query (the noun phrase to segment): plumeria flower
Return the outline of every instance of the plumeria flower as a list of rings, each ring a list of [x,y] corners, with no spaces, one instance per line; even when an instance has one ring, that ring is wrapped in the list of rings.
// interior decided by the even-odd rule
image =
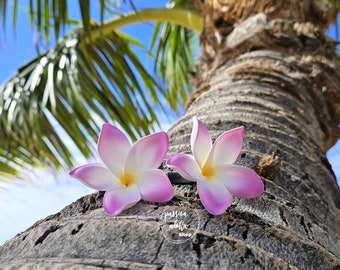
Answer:
[[[167,162],[168,166],[175,169],[180,175],[188,180],[197,182],[197,190],[202,203],[209,213],[216,215],[223,214],[230,205],[232,201],[232,195],[245,198],[253,198],[258,196],[264,191],[264,186],[260,177],[252,170],[246,167],[233,164],[236,160],[242,148],[244,127],[235,128],[220,135],[213,144],[208,130],[203,123],[195,117],[193,119],[193,128],[191,136],[191,148],[193,155],[185,154],[177,154],[171,157]]]
[[[153,202],[165,202],[171,200],[175,194],[168,178],[164,172],[158,168],[167,153],[169,142],[168,136],[165,132],[161,132],[141,138],[135,144],[131,145],[126,136],[117,128],[109,124],[104,124],[101,131],[98,142],[98,152],[104,164],[98,163],[84,165],[74,169],[69,174],[91,188],[101,191],[105,191],[103,202],[103,206],[106,212],[110,215],[116,215],[140,201],[141,199]]]

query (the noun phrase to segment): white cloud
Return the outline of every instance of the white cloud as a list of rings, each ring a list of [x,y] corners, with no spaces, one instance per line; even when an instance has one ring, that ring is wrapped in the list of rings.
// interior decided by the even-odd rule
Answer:
[[[39,182],[38,180],[32,183],[17,182],[5,185],[0,192],[0,245],[9,239],[13,237],[18,233],[23,231],[40,219],[57,212],[67,205],[84,195],[94,192],[94,191],[77,181],[66,176],[56,181],[55,177],[43,172],[39,173]]]

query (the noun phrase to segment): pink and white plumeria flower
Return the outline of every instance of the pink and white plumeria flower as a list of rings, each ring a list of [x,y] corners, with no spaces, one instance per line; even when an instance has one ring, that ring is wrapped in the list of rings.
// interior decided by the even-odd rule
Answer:
[[[264,186],[260,177],[252,169],[242,166],[233,164],[236,160],[242,148],[244,127],[235,128],[220,135],[213,144],[208,130],[204,124],[195,117],[193,119],[193,128],[191,136],[191,147],[193,155],[185,154],[177,154],[171,157],[167,162],[168,166],[175,169],[180,175],[188,180],[197,182],[197,190],[202,203],[209,213],[216,215],[223,214],[230,205],[232,201],[232,195],[245,198],[253,198],[258,196],[264,191]]]
[[[140,201],[141,199],[153,202],[163,202],[170,201],[174,195],[174,191],[168,178],[164,172],[158,168],[167,153],[169,142],[168,136],[165,132],[161,132],[144,137],[131,146],[126,136],[117,128],[109,124],[104,124],[101,131],[98,142],[98,152],[104,164],[98,163],[84,165],[74,169],[69,174],[91,188],[101,191],[106,191],[103,200],[103,206],[106,212],[110,215],[116,215]]]

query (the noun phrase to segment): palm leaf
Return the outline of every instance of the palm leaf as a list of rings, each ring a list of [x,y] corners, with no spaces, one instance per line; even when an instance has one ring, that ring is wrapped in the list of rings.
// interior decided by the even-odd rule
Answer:
[[[155,63],[154,68],[161,79],[167,90],[166,96],[170,103],[171,108],[175,109],[175,110],[186,102],[188,94],[192,91],[192,87],[189,75],[195,72],[195,52],[197,48],[198,40],[198,35],[203,29],[203,25],[197,24],[195,31],[188,27],[170,22],[158,22],[155,27],[149,50],[149,54],[155,53]],[[169,2],[169,6],[170,6],[191,12],[196,10],[194,0],[189,1],[185,0],[174,0]]]
[[[36,0],[38,1],[29,0],[27,9],[29,14],[31,27],[35,29],[41,40],[50,41],[51,35],[51,30],[53,31],[55,40],[58,40],[65,31],[65,26],[70,25],[79,24],[79,22],[70,18],[68,12],[68,5],[67,0]],[[8,16],[7,11],[11,9],[12,11],[12,26],[16,27],[18,9],[23,8],[18,2],[18,0],[8,1],[4,0],[0,2],[0,19],[2,19],[2,25],[5,26],[6,18]],[[88,32],[91,26],[90,9],[90,0],[78,0],[79,9],[81,10],[82,23],[84,31]],[[100,0],[100,13],[102,18],[104,17],[105,7],[105,0]]]
[[[194,53],[194,44],[198,44],[197,41],[198,36],[193,31],[181,26],[169,23],[164,24],[160,23],[156,27],[153,36],[152,42],[150,48],[150,55],[154,49],[155,51],[155,69],[160,77],[162,79],[167,90],[166,96],[170,103],[171,108],[175,110],[186,102],[188,94],[191,92],[192,88],[189,75],[195,72],[195,68],[194,64],[195,60]]]
[[[0,167],[2,174],[7,176],[15,174],[23,168],[28,171],[35,166],[46,164],[53,169],[63,168],[67,169],[77,164],[77,158],[71,154],[76,150],[84,157],[88,157],[95,152],[95,144],[100,128],[100,123],[104,121],[111,122],[121,126],[133,140],[148,133],[158,124],[156,112],[165,111],[163,104],[164,98],[169,98],[166,94],[144,67],[133,48],[141,45],[138,41],[118,31],[117,27],[122,25],[119,19],[131,23],[137,20],[139,14],[133,13],[125,17],[121,17],[102,26],[91,25],[89,36],[84,29],[75,29],[55,47],[22,67],[14,77],[0,86],[0,125],[3,132],[0,136]],[[169,12],[148,11],[150,17],[158,20],[162,19],[161,14],[168,16]],[[184,12],[186,20],[183,24],[188,24],[188,19],[192,20],[190,13]]]
[[[99,131],[98,120],[107,121],[113,119],[124,128],[129,135],[134,139],[147,133],[156,119],[152,108],[144,99],[140,99],[142,88],[141,84],[136,80],[137,74],[131,70],[125,57],[139,64],[136,71],[141,73],[146,71],[140,70],[142,66],[130,48],[130,42],[117,34],[112,33],[111,37],[99,40],[90,46],[78,46],[79,36],[71,36],[66,39],[54,49],[24,66],[15,77],[1,86],[2,99],[0,107],[2,108],[1,121],[4,133],[2,136],[3,148],[8,145],[6,153],[18,153],[14,156],[22,156],[22,152],[30,153],[36,159],[22,160],[36,166],[38,160],[43,161],[48,160],[56,167],[69,167],[75,164],[68,144],[61,138],[58,129],[62,129],[74,143],[77,148],[85,157],[94,152],[93,146]],[[148,84],[153,87],[152,91],[156,91],[157,86],[151,77],[144,77],[144,80],[149,80]],[[140,110],[134,108],[144,108]]]

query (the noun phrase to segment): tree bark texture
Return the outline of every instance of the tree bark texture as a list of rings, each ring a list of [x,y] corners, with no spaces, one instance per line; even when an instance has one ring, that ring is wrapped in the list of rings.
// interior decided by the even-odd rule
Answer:
[[[254,199],[235,199],[225,214],[217,216],[210,215],[202,206],[198,198],[195,185],[176,185],[176,197],[168,204],[153,204],[141,202],[116,217],[107,216],[101,206],[102,198],[96,194],[85,196],[56,214],[38,222],[24,232],[0,247],[0,269],[35,269],[36,265],[43,269],[283,269],[340,269],[340,193],[330,166],[325,156],[326,150],[339,138],[340,108],[340,77],[336,70],[335,44],[323,35],[322,28],[325,23],[320,19],[320,25],[307,22],[317,11],[306,14],[304,4],[292,13],[287,9],[311,1],[281,1],[291,5],[282,10],[287,15],[274,15],[276,1],[261,1],[267,3],[266,9],[258,7],[255,11],[244,11],[244,18],[239,14],[230,19],[233,10],[241,11],[230,5],[222,3],[234,1],[208,1],[206,12],[206,27],[202,37],[203,54],[199,64],[195,91],[187,104],[187,112],[169,131],[170,143],[169,156],[181,152],[190,153],[191,117],[196,116],[207,125],[214,138],[226,130],[243,125],[245,129],[244,147],[236,163],[255,169],[265,183],[265,190],[262,196]],[[164,221],[161,217],[164,212],[193,210],[197,215],[188,223],[194,237],[180,243],[175,243],[164,237]],[[246,1],[238,1],[239,5],[247,7]]]

